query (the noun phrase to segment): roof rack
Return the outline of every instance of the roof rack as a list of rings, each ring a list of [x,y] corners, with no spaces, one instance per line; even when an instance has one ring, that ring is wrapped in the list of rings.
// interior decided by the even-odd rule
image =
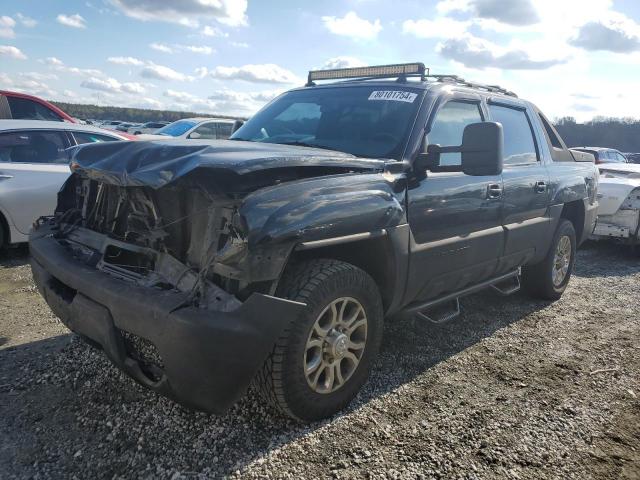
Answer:
[[[424,81],[429,74],[429,69],[425,67],[423,63],[416,62],[414,63],[384,65],[323,70],[309,71],[307,86],[311,86],[315,85],[314,81],[323,80],[357,79],[362,80],[381,78],[393,78],[397,77],[400,82],[409,77],[419,77]]]
[[[426,78],[433,78],[440,82],[445,82],[454,83],[458,85],[485,90],[485,91],[499,93],[517,98],[517,94],[511,91],[497,85],[489,85],[467,81],[459,76],[450,74],[427,74]]]

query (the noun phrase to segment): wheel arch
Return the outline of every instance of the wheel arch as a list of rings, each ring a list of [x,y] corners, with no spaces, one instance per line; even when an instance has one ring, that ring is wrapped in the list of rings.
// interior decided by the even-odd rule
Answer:
[[[406,275],[406,268],[408,256],[399,246],[403,245],[402,236],[403,228],[399,231],[392,231],[376,237],[307,249],[295,248],[289,257],[285,267],[303,261],[315,259],[330,259],[339,260],[353,265],[361,269],[371,276],[378,287],[386,314],[397,308],[405,289]]]
[[[568,220],[572,222],[576,235],[576,242],[579,246],[583,238],[585,222],[585,208],[583,200],[578,200],[565,203],[559,218]]]

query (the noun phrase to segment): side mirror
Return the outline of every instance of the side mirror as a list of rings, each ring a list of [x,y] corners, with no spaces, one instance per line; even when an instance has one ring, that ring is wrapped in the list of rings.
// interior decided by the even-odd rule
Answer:
[[[461,148],[462,164],[462,169],[463,173],[474,176],[493,175],[498,175],[502,173],[503,167],[503,148],[504,144],[503,133],[503,128],[500,123],[492,122],[481,122],[472,124],[466,126],[463,132],[463,139]]]
[[[199,139],[201,138],[201,134],[196,132],[192,132],[188,137],[190,139]]]
[[[232,129],[232,134],[236,132],[238,130],[244,125],[244,121],[240,120],[235,120]]]
[[[494,122],[478,122],[466,126],[463,132],[462,145],[458,146],[442,146],[435,144],[429,145],[426,153],[419,154],[414,166],[417,172],[428,169],[434,172],[450,172],[460,171],[471,176],[497,175],[501,174],[503,169],[503,130],[501,124]],[[440,165],[440,156],[444,153],[461,153],[461,165]]]

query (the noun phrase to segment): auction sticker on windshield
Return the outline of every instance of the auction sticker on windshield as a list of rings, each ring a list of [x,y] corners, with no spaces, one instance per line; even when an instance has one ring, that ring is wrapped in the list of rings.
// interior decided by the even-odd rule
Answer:
[[[402,102],[413,103],[416,98],[418,94],[404,91],[394,91],[388,90],[386,91],[373,91],[369,96],[368,100],[400,101]]]

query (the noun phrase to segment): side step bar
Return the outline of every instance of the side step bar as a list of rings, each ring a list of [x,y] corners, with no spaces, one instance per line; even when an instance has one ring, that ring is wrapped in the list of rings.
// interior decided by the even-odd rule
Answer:
[[[502,295],[510,295],[520,290],[520,269],[518,269],[503,275],[485,281],[450,294],[425,302],[412,305],[405,309],[405,312],[415,314],[419,317],[436,324],[440,324],[445,323],[459,316],[460,312],[460,298],[477,292],[487,288],[492,288]],[[439,307],[449,302],[452,302],[452,308],[448,311],[442,312],[436,319],[433,315],[429,315],[425,312],[435,307]]]

